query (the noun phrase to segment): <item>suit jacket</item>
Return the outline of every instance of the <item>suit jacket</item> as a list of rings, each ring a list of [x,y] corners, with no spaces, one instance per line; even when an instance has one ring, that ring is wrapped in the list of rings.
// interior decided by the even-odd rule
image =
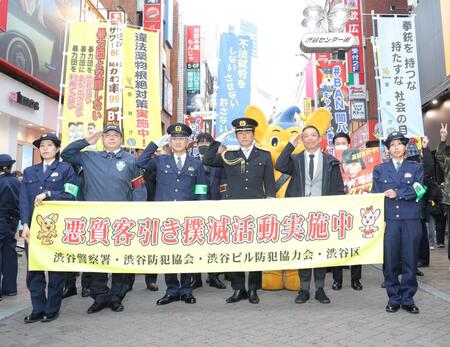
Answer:
[[[304,152],[295,155],[291,155],[295,148],[289,141],[278,158],[275,166],[276,170],[289,175],[292,177],[286,191],[286,197],[305,197],[305,163]],[[322,178],[322,196],[337,195],[345,195],[343,181],[338,160],[332,156],[322,152],[323,157]]]
[[[226,199],[254,199],[270,197],[275,197],[275,183],[272,160],[270,152],[254,147],[251,152],[248,159],[240,149],[236,151],[228,151],[225,155],[227,160],[233,160],[241,158],[245,164],[228,165],[223,159],[221,155],[216,153],[221,143],[214,141],[209,147],[204,156],[203,161],[205,165],[224,168],[226,173],[227,181],[227,191],[224,197]]]
[[[372,193],[382,193],[390,189],[394,189],[397,193],[396,199],[385,198],[385,220],[421,219],[421,202],[416,202],[416,193],[412,185],[416,182],[423,184],[423,176],[424,174],[423,165],[412,161],[404,160],[397,173],[392,160],[378,165],[373,169],[373,178]]]
[[[156,186],[155,201],[177,201],[200,200],[207,200],[207,194],[195,194],[195,185],[208,185],[204,172],[203,164],[200,159],[186,154],[186,159],[181,172],[177,168],[174,155],[168,155],[152,156],[157,149],[157,145],[151,142],[144,151],[137,161],[138,166],[152,172],[156,172]]]

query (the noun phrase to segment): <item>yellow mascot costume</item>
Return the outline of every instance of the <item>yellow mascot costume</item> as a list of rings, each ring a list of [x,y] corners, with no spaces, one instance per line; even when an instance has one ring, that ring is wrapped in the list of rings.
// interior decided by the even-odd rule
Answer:
[[[291,137],[300,133],[304,126],[311,125],[315,126],[319,131],[322,136],[329,127],[331,118],[330,112],[324,108],[319,108],[315,112],[308,116],[300,116],[300,109],[296,106],[288,107],[273,123],[269,123],[264,114],[259,108],[253,105],[249,105],[244,112],[245,116],[254,119],[258,122],[258,126],[255,132],[255,139],[259,147],[271,152],[272,159],[274,166],[281,152]],[[268,271],[263,273],[262,288],[266,290],[278,290],[285,289],[298,291],[300,287],[300,282],[298,270],[280,270],[278,271]],[[283,198],[285,194],[290,178],[290,176],[281,173],[275,170],[274,173],[276,182],[277,198]],[[301,143],[292,154],[300,153],[305,149]],[[298,125],[303,122],[302,126]]]

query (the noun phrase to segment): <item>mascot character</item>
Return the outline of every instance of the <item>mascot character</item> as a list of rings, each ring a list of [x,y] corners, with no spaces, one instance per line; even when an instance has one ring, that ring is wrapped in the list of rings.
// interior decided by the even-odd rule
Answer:
[[[315,112],[308,116],[302,116],[300,109],[296,106],[290,107],[280,114],[278,118],[271,123],[269,123],[264,114],[259,108],[253,105],[249,105],[244,112],[244,116],[255,119],[259,124],[255,131],[255,140],[260,148],[270,151],[274,167],[276,161],[284,148],[292,136],[299,134],[306,125],[313,125],[318,129],[321,135],[324,135],[329,127],[331,119],[331,114],[326,108],[319,108]],[[280,290],[285,288],[289,290],[298,291],[300,287],[300,283],[298,270],[267,271],[263,273],[262,287],[266,290]],[[274,172],[276,183],[277,198],[283,198],[285,194],[290,178],[290,176],[281,173],[275,170]],[[300,153],[305,149],[301,143],[292,154]]]

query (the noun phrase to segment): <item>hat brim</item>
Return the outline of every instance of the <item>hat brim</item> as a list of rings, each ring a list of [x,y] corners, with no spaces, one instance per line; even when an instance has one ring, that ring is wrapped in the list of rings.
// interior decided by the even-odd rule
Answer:
[[[255,127],[242,127],[244,128],[239,127],[237,128],[235,128],[235,132],[244,131],[254,131],[255,129]]]
[[[103,134],[105,134],[111,131],[113,131],[121,135],[122,137],[123,135],[124,134],[120,131],[116,129],[108,129],[105,131],[103,131]]]
[[[388,140],[384,140],[383,143],[388,149],[390,147],[390,143],[394,140],[398,140],[403,144],[406,146],[408,145],[410,139],[405,137],[401,138],[396,138]]]
[[[0,167],[7,167],[12,165],[17,161],[15,160],[8,160],[10,161],[6,161],[0,162]]]
[[[169,135],[172,137],[185,138],[183,137],[188,138],[190,135],[187,133],[181,132],[173,133],[173,132]]]
[[[35,147],[39,149],[41,142],[41,141],[46,140],[52,141],[56,147],[60,147],[61,145],[61,141],[57,141],[53,139],[40,139],[33,141],[33,143],[32,143]]]

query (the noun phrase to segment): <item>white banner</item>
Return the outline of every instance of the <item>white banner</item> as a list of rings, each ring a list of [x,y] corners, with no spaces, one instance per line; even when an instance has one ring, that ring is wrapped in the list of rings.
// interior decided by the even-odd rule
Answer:
[[[423,122],[421,108],[416,39],[414,17],[378,17],[378,49],[380,84],[381,88],[379,97],[381,110],[381,118],[383,130],[382,137],[386,138],[391,132],[398,131],[411,137],[420,137],[424,136]]]

